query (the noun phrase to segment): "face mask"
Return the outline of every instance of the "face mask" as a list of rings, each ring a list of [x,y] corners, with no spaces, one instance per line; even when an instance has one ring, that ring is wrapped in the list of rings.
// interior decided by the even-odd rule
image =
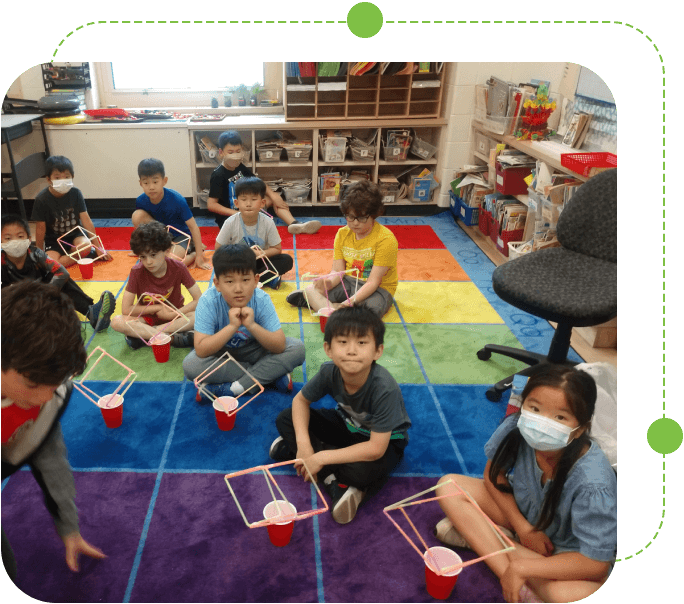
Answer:
[[[31,241],[28,239],[16,239],[10,241],[1,243],[1,249],[7,253],[10,257],[18,258],[24,255],[28,249],[30,245]]]
[[[241,152],[237,152],[237,153],[226,154],[224,157],[231,163],[239,162],[242,161],[243,156]]]
[[[57,192],[61,194],[67,193],[73,186],[73,182],[72,179],[61,179],[57,180],[52,180],[52,188]]]
[[[561,423],[535,413],[532,413],[523,409],[518,421],[517,426],[521,434],[527,443],[534,449],[540,451],[550,451],[562,449],[568,444],[571,433],[579,427],[573,429]]]

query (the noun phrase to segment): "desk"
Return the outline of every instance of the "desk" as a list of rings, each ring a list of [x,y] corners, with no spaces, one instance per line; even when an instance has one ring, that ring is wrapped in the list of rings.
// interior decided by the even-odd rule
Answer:
[[[49,148],[42,114],[4,114],[1,121],[2,129],[2,144],[6,144],[12,172],[2,172],[2,200],[7,201],[10,197],[18,200],[22,218],[27,219],[23,198],[21,193],[21,189],[32,182],[44,176],[44,160],[50,156]],[[15,163],[10,142],[33,132],[33,123],[36,119],[40,121],[45,151],[33,154]]]

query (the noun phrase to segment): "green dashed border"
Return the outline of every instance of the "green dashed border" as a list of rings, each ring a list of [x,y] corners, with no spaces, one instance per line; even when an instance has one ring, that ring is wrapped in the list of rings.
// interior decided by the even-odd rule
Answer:
[[[665,165],[665,101],[666,97],[665,86],[665,69],[663,56],[654,41],[638,27],[621,21],[565,20],[531,20],[489,21],[467,20],[445,21],[413,20],[385,21],[383,25],[410,24],[449,24],[459,25],[482,24],[534,24],[608,24],[624,26],[633,30],[645,37],[652,45],[658,55],[661,65],[663,77],[663,213],[663,310],[663,417],[665,417],[665,377],[666,373],[665,358],[665,264]],[[123,20],[119,21],[94,21],[78,27],[67,34],[59,43],[53,53],[51,61],[55,58],[60,48],[69,37],[88,26],[107,24],[217,24],[221,25],[244,24],[327,24],[346,25],[348,21],[324,21],[294,20],[272,21],[247,21],[243,20],[223,21],[194,21],[190,20],[176,21],[138,21]],[[661,519],[657,530],[650,541],[641,549],[632,555],[616,559],[616,562],[629,560],[645,552],[658,536],[663,526],[665,517],[665,455],[663,455],[663,495]]]

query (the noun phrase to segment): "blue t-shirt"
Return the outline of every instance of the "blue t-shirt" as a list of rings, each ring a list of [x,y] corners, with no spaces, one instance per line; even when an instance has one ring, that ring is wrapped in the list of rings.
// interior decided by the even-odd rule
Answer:
[[[617,541],[617,478],[606,456],[597,443],[592,441],[590,448],[575,464],[568,474],[553,521],[544,532],[555,546],[555,552],[576,551],[593,560],[607,562],[615,560]],[[549,480],[542,486],[542,471],[537,464],[534,450],[522,438],[515,465],[508,479],[513,489],[515,501],[520,511],[533,526],[539,517],[544,499],[553,482]],[[497,429],[485,446],[485,455],[491,460],[503,438],[517,426],[519,414],[515,413],[507,417]]]
[[[194,330],[206,335],[214,335],[230,323],[228,315],[230,308],[219,291],[212,284],[201,297],[195,310],[195,321]],[[279,330],[281,326],[273,303],[269,295],[259,289],[255,289],[252,296],[247,305],[254,310],[254,321],[267,330],[273,332]],[[256,338],[242,325],[225,346],[229,348],[238,348],[243,346],[249,341]]]
[[[143,193],[136,200],[136,209],[141,209],[145,211],[149,214],[156,220],[167,226],[169,225],[190,236],[190,230],[186,222],[193,217],[192,212],[186,200],[177,192],[171,189],[164,188],[164,195],[161,201],[157,204],[152,203],[148,195]],[[172,238],[179,234],[171,230]]]

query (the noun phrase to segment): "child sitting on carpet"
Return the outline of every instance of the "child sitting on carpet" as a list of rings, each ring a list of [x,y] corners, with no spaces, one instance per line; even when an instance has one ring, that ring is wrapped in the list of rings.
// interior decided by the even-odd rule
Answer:
[[[208,269],[212,267],[205,261],[204,254],[205,246],[202,244],[200,230],[185,199],[176,191],[165,187],[168,181],[163,164],[160,160],[151,158],[140,161],[138,167],[138,174],[144,193],[136,199],[136,209],[132,216],[133,225],[137,227],[142,224],[153,221],[158,221],[177,230],[171,233],[175,245],[172,251],[176,256],[182,257],[187,247],[187,254],[184,259],[184,264],[189,267],[194,266],[201,269]],[[190,236],[191,240],[186,239]]]
[[[186,377],[192,381],[214,363],[224,352],[229,352],[239,363],[248,365],[249,372],[263,385],[291,392],[292,388],[291,371],[305,361],[305,347],[301,340],[285,337],[273,304],[269,295],[257,288],[256,253],[244,245],[234,244],[220,247],[213,256],[214,275],[213,284],[202,296],[197,307],[195,323],[195,349],[184,359],[183,366]],[[208,377],[208,389],[217,396],[238,396],[253,385],[252,380],[232,363],[228,363]]]
[[[354,517],[361,501],[378,492],[401,459],[408,440],[408,430],[411,425],[399,385],[386,369],[376,363],[383,353],[385,325],[377,315],[367,309],[352,307],[338,310],[331,315],[325,326],[324,349],[331,362],[324,363],[317,374],[307,382],[293,400],[292,407],[281,412],[275,423],[280,435],[271,445],[268,455],[276,461],[303,459],[309,470],[309,475],[300,461],[295,463],[296,471],[307,481],[321,480],[332,501],[331,511],[334,520],[341,524],[349,523]],[[310,409],[310,404],[330,394],[337,402],[337,408]]]
[[[282,253],[281,239],[273,220],[260,211],[265,202],[266,186],[262,180],[256,177],[246,177],[235,182],[235,206],[238,212],[227,219],[224,223],[216,239],[216,249],[225,244],[241,243],[251,247],[257,244],[262,250],[280,276],[292,270],[294,262],[290,255]],[[273,272],[268,272],[271,268],[263,259],[257,259],[257,272],[263,275],[259,278],[262,282],[268,281],[267,285],[274,289],[278,289],[281,282],[281,277],[274,278]]]
[[[112,318],[112,328],[125,335],[128,346],[135,350],[143,346],[142,336],[148,339],[161,330],[170,333],[176,331],[180,325],[180,331],[172,336],[171,345],[175,347],[192,347],[195,309],[201,296],[201,290],[183,263],[178,260],[166,256],[173,244],[171,235],[160,222],[153,221],[141,224],[131,235],[130,246],[133,253],[139,257],[139,261],[131,270],[122,301],[122,314]],[[149,299],[140,297],[145,293],[159,294],[183,314],[190,319],[188,324],[167,307],[159,303],[149,304]],[[186,305],[180,286],[185,286],[193,300]],[[126,322],[129,315],[137,318],[134,326]]]
[[[62,239],[65,249],[79,258],[96,258],[101,254],[93,247],[88,245],[89,240],[78,230],[71,232],[75,227],[80,226],[96,235],[95,228],[87,211],[83,195],[79,189],[73,187],[74,169],[72,162],[64,156],[51,156],[45,161],[46,176],[49,186],[36,195],[31,217],[31,220],[36,222],[36,247],[44,250],[49,257],[66,267],[73,265],[76,261],[65,253],[57,239],[70,232],[68,236]],[[107,261],[112,260],[111,255],[107,254],[102,258]]]
[[[371,310],[382,318],[392,307],[394,294],[398,285],[397,268],[398,243],[393,233],[386,227],[377,222],[376,218],[383,213],[382,193],[376,184],[365,180],[353,183],[347,190],[340,205],[341,211],[347,221],[347,226],[340,228],[335,236],[333,263],[330,273],[359,268],[358,290],[355,273],[347,273],[341,278],[337,276],[317,281],[306,290],[306,297],[302,290],[295,291],[286,297],[287,302],[297,307],[307,307],[307,297],[311,308],[315,312],[329,304],[334,308],[350,305],[358,305]]]
[[[81,554],[96,558],[106,558],[105,554],[84,540],[80,533],[78,512],[74,502],[75,494],[74,478],[69,464],[59,421],[72,392],[71,377],[85,370],[87,357],[80,326],[72,302],[55,287],[30,280],[2,289],[1,320],[2,326],[1,374],[2,406],[2,482],[28,463],[43,493],[46,506],[52,516],[58,533],[65,545],[66,563],[72,571],[78,571],[78,561]],[[13,532],[3,519],[2,534],[2,559],[9,576],[16,583],[17,568],[12,549],[4,529]]]
[[[210,178],[210,185],[207,208],[214,216],[217,225],[221,228],[228,217],[237,213],[234,203],[235,199],[234,186],[236,181],[242,178],[256,176],[253,172],[242,163],[243,153],[242,140],[240,135],[237,131],[231,130],[221,134],[218,140],[219,156],[222,160],[222,164],[214,170]],[[276,215],[288,225],[288,232],[292,234],[314,234],[322,227],[320,221],[314,220],[302,223],[295,219],[290,212],[289,207],[280,195],[267,186],[266,191],[266,207],[272,207]]]
[[[76,310],[87,318],[93,328],[97,332],[106,330],[110,323],[110,318],[114,311],[116,299],[110,291],[104,291],[97,303],[84,292],[70,276],[69,272],[59,263],[46,255],[43,251],[31,244],[29,225],[22,217],[14,215],[3,215],[1,221],[2,254],[1,283],[2,288],[29,279],[49,283],[67,295],[72,301]]]
[[[451,474],[440,479],[440,484],[451,479],[468,492],[490,519],[509,531],[514,531],[519,544],[513,552],[488,558],[486,562],[501,581],[504,596],[507,602],[529,601],[572,602],[585,598],[600,588],[607,578],[616,554],[617,491],[616,476],[605,454],[588,436],[597,396],[596,383],[587,373],[564,366],[552,366],[530,378],[523,391],[521,411],[507,416],[484,447],[488,458],[483,479]],[[470,547],[480,556],[501,549],[501,543],[483,518],[464,497],[458,495],[438,500],[447,517],[436,526],[435,535],[445,543],[457,547]],[[446,485],[437,490],[438,496],[456,492],[454,485]]]

